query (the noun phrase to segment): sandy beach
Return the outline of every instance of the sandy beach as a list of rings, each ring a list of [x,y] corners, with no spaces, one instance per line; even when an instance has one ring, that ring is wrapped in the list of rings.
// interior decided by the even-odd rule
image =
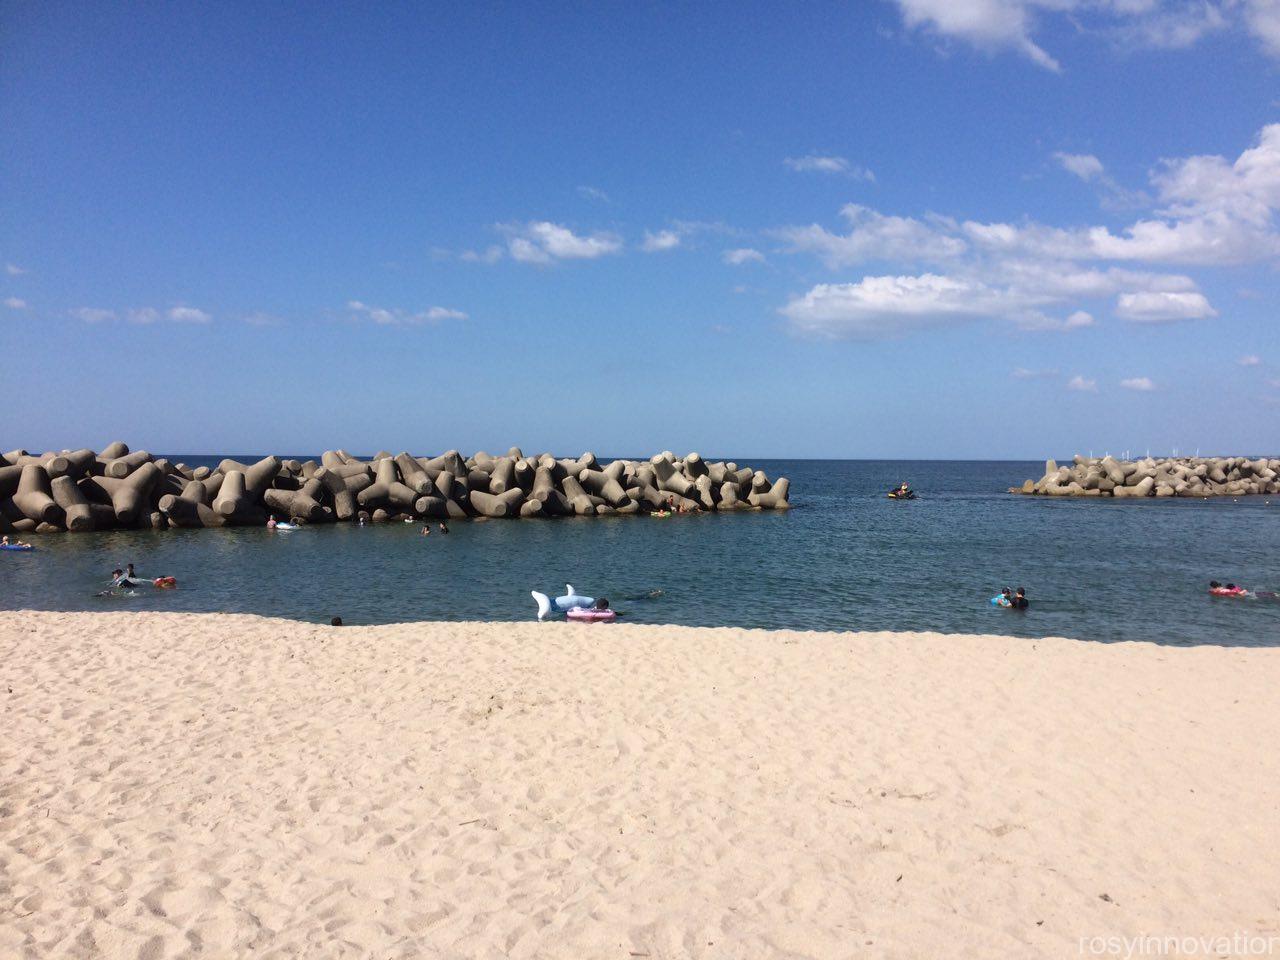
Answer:
[[[336,628],[248,616],[128,613],[0,613],[0,956],[17,958],[320,957],[808,958],[1045,957],[1108,955],[1098,937],[1270,935],[1280,956],[1280,650],[915,634],[835,634],[617,625],[432,623]]]

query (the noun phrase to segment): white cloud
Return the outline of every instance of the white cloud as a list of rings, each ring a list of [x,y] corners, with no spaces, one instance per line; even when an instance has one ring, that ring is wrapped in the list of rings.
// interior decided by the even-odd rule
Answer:
[[[84,322],[94,324],[114,320],[117,318],[116,312],[108,309],[85,307],[70,310],[72,316]]]
[[[804,252],[816,254],[830,268],[834,269],[874,260],[887,261],[904,260],[934,262],[952,259],[964,253],[968,246],[963,239],[947,234],[954,224],[942,218],[930,217],[930,223],[910,217],[889,216],[856,204],[849,204],[841,209],[841,215],[851,226],[848,234],[833,233],[816,224],[803,227],[786,227],[777,232],[792,252]]]
[[[429,323],[438,323],[445,320],[468,320],[468,313],[439,306],[433,306],[415,313],[396,308],[391,309],[372,306],[357,300],[351,300],[346,304],[355,319],[365,319],[382,326],[417,325]]]
[[[1017,367],[1012,371],[1011,376],[1015,379],[1023,380],[1046,379],[1057,377],[1060,373],[1055,369],[1030,369],[1022,367]]]
[[[963,221],[932,213],[920,217],[894,216],[851,203],[839,211],[849,227],[844,234],[817,224],[784,227],[772,232],[788,252],[814,255],[833,271],[879,261],[893,272],[814,286],[808,293],[794,297],[782,308],[796,330],[830,336],[884,335],[883,317],[911,317],[913,322],[888,325],[894,331],[947,318],[978,316],[1008,320],[1028,330],[1074,331],[1094,324],[1090,302],[1114,298],[1116,316],[1141,324],[1207,318],[1218,314],[1190,276],[1138,267],[1172,263],[1205,266],[1280,260],[1280,124],[1264,127],[1255,143],[1233,160],[1216,155],[1163,160],[1150,178],[1157,198],[1154,212],[1117,231],[1102,225],[1062,228],[1031,221],[1020,223]],[[1058,160],[1076,175],[1099,184],[1116,196],[1123,192],[1093,155],[1061,154]]]
[[[522,263],[547,264],[552,262],[552,256],[530,239],[523,237],[512,237],[508,243],[508,250],[513,259]]]
[[[739,248],[723,251],[722,256],[723,262],[729,265],[739,266],[754,262],[765,262],[765,257],[760,251],[750,248]]]
[[[655,233],[646,231],[642,245],[642,250],[646,252],[657,252],[670,250],[680,246],[682,239],[680,233],[673,230],[661,230]]]
[[[1057,72],[1060,68],[1058,62],[1031,39],[1031,3],[1020,0],[897,0],[905,22],[909,28],[925,27],[945,36],[956,37],[984,50],[1013,49],[1041,66]]]
[[[470,318],[467,313],[459,310],[437,306],[431,306],[425,313],[427,320],[438,322],[444,320],[464,320]]]
[[[1202,293],[1141,292],[1122,294],[1117,298],[1116,314],[1122,318],[1141,323],[1155,323],[1209,318],[1218,315]]]
[[[1086,328],[1095,325],[1095,318],[1086,311],[1077,310],[1065,318],[1057,318],[1045,315],[1037,311],[1029,313],[1016,319],[1018,326],[1025,330],[1066,332]]]
[[[1142,47],[1160,50],[1184,49],[1193,45],[1206,35],[1227,28],[1230,23],[1222,8],[1211,2],[1191,2],[1169,5],[1166,9],[1159,9],[1156,3],[1149,4],[1143,17],[1117,25],[1112,32],[1116,40],[1125,48]]]
[[[1120,380],[1120,386],[1126,389],[1143,392],[1153,391],[1155,388],[1153,381],[1147,377],[1135,377]]]
[[[874,173],[868,169],[851,164],[847,158],[840,156],[818,155],[811,154],[799,157],[788,157],[782,162],[791,169],[798,172],[812,172],[844,175],[869,182],[875,182]]]
[[[1256,355],[1246,355],[1240,357],[1237,362],[1241,366],[1249,367],[1252,366],[1257,366],[1261,364],[1261,358]]]
[[[503,247],[496,245],[490,245],[484,251],[464,250],[459,255],[459,259],[468,262],[476,262],[490,264],[498,262],[504,255]]]
[[[585,199],[601,202],[608,203],[610,198],[606,192],[598,188],[588,185],[581,185],[576,188],[578,194]]]
[[[622,240],[612,233],[600,232],[588,235],[578,235],[565,226],[547,221],[536,221],[521,225],[506,225],[502,228],[508,233],[508,251],[512,258],[519,262],[539,264],[547,264],[557,260],[594,259],[617,252],[622,248]]]
[[[136,325],[150,325],[165,320],[175,323],[196,324],[210,323],[212,315],[200,309],[182,305],[178,305],[165,310],[149,307],[130,308],[122,313],[111,309],[84,307],[71,310],[70,315],[87,323],[95,324],[122,319]]]
[[[5,273],[11,276],[17,276],[27,274],[27,270],[10,262],[5,264]]]
[[[953,38],[988,52],[1007,50],[1018,52],[1040,66],[1053,71],[1061,70],[1058,62],[1032,39],[1041,21],[1053,18],[1072,32],[1109,39],[1124,51],[1137,48],[1172,49],[1186,48],[1212,32],[1235,28],[1250,32],[1268,54],[1280,57],[1280,5],[1273,0],[897,0],[905,24],[947,38]]]
[[[1114,233],[1107,225],[1064,229],[1033,222],[1019,224],[966,221],[954,229],[946,219],[934,218],[928,223],[934,235],[959,235],[985,254],[1066,260],[1103,260],[1198,265],[1241,264],[1280,259],[1280,231],[1276,223],[1280,208],[1280,123],[1262,128],[1256,143],[1232,162],[1218,155],[1163,160],[1151,176],[1159,202],[1153,213]],[[1096,176],[1113,197],[1129,200],[1142,195],[1121,189],[1103,172]],[[929,259],[922,253],[916,260]]]
[[[819,284],[803,295],[792,299],[780,310],[798,333],[835,339],[848,338],[856,339],[890,337],[916,329],[980,317],[1014,313],[1026,306],[1006,291],[997,290],[976,281],[932,274],[917,276],[869,276],[856,283]]]
[[[169,309],[166,315],[168,319],[174,322],[201,324],[209,323],[213,318],[210,314],[202,310],[184,306],[180,306]]]
[[[1280,57],[1280,5],[1273,0],[1245,0],[1245,17],[1250,30],[1271,56]]]
[[[1082,180],[1088,181],[1102,176],[1104,172],[1104,167],[1097,157],[1089,154],[1072,154],[1057,152],[1054,157],[1065,170]]]
[[[1097,388],[1097,382],[1093,379],[1087,379],[1081,375],[1076,375],[1069,380],[1067,384],[1067,388],[1073,391],[1086,392],[1095,392]]]
[[[28,305],[26,301],[16,297],[8,297],[3,301],[5,306],[11,309],[18,310],[26,309]]]

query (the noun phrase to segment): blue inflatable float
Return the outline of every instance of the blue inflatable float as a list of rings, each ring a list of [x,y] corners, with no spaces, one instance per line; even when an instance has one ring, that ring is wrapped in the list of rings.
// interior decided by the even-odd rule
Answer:
[[[531,591],[532,596],[538,604],[538,620],[542,621],[553,612],[565,613],[572,609],[593,607],[595,603],[594,598],[575,594],[572,584],[566,584],[566,594],[560,597],[552,598],[545,594],[535,591]]]

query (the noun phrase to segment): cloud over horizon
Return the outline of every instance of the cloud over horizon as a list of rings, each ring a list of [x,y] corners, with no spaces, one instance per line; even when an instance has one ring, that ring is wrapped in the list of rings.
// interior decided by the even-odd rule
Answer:
[[[603,231],[585,235],[576,234],[568,227],[549,221],[535,221],[520,225],[505,225],[500,228],[508,234],[507,252],[516,262],[544,265],[559,260],[590,260],[619,252],[623,248],[622,240],[615,234]]]
[[[397,308],[385,308],[372,306],[357,300],[351,300],[345,304],[354,319],[368,320],[380,326],[407,326],[439,323],[446,320],[465,320],[469,318],[465,312],[440,306],[433,306],[421,311],[413,312]]]
[[[1251,34],[1266,54],[1280,58],[1280,7],[1272,0],[895,0],[905,27],[941,38],[958,40],[988,54],[1011,51],[1052,72],[1062,73],[1062,64],[1033,38],[1039,27],[1051,19],[1065,20],[1078,34],[1097,37],[1119,49],[1177,50],[1191,47],[1207,35],[1232,29]]]
[[[875,175],[871,170],[853,164],[844,156],[807,154],[803,156],[784,158],[783,164],[797,172],[835,174],[847,176],[851,178],[868,182],[875,182]]]
[[[72,309],[69,313],[72,317],[86,323],[93,324],[105,323],[121,319],[133,325],[150,325],[162,322],[201,325],[211,323],[214,317],[209,312],[185,305],[178,305],[165,309],[150,307],[137,307],[119,311],[113,309],[93,307],[84,307]]]
[[[1280,261],[1280,123],[1264,126],[1253,143],[1234,160],[1212,155],[1161,160],[1150,177],[1157,196],[1154,216],[1143,217],[1117,232],[1106,226],[1058,227],[1029,220],[1018,223],[959,220],[932,212],[917,217],[887,214],[851,203],[839,210],[847,230],[836,232],[818,224],[784,227],[774,231],[788,253],[813,255],[832,272],[873,262],[893,268],[895,273],[871,274],[849,283],[818,283],[805,294],[793,295],[781,310],[798,333],[856,337],[899,332],[929,320],[982,317],[1009,320],[1027,330],[1074,330],[1093,325],[1093,313],[1080,303],[1114,298],[1114,315],[1130,322],[1152,324],[1217,317],[1218,312],[1190,275],[1133,268],[1129,265],[1208,267]],[[1057,154],[1064,168],[1084,180],[1108,182],[1104,166],[1093,155]],[[1046,312],[1066,308],[1065,316]]]

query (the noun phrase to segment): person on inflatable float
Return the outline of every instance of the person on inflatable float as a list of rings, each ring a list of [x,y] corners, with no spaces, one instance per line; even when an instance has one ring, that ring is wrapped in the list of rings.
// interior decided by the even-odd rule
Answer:
[[[1244,587],[1239,587],[1232,583],[1229,583],[1224,586],[1219,582],[1215,580],[1210,582],[1209,591],[1211,595],[1218,596],[1242,597],[1248,596],[1248,592]]]

